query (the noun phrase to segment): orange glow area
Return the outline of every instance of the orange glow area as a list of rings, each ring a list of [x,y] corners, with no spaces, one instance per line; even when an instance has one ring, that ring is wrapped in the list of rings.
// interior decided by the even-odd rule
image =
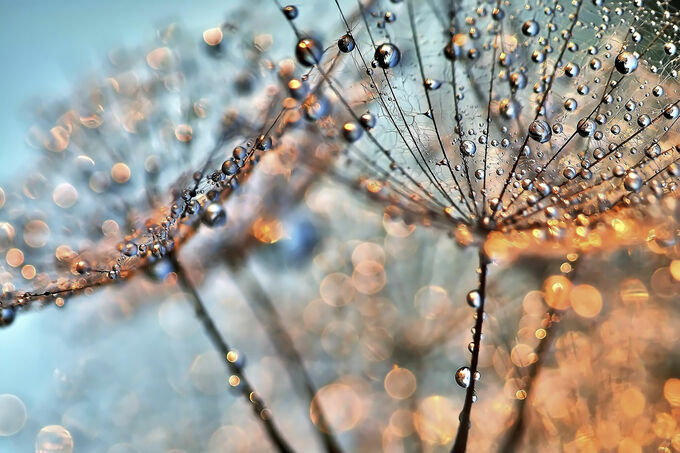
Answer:
[[[263,243],[273,244],[282,239],[286,234],[282,223],[276,218],[271,219],[259,218],[254,223],[252,229],[254,238]]]

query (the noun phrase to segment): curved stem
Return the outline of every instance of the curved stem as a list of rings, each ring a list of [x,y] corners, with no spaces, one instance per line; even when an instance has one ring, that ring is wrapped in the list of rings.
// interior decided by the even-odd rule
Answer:
[[[173,252],[169,254],[169,259],[177,275],[178,284],[187,291],[193,304],[196,315],[209,339],[220,355],[227,368],[229,373],[237,377],[244,396],[248,401],[256,417],[262,424],[276,450],[281,453],[294,453],[275,425],[269,412],[265,410],[267,406],[251,385],[240,366],[226,358],[231,349],[220,333],[201,299],[197,289],[188,278],[184,269],[178,261],[176,254]]]
[[[516,421],[510,429],[498,453],[514,453],[516,450],[524,434],[526,426],[526,409],[532,394],[531,390],[545,361],[548,352],[555,336],[555,326],[548,326],[546,329],[546,335],[539,344],[536,351],[538,358],[529,368],[528,380],[524,390],[527,392],[527,396],[524,400],[519,400],[517,406],[518,411]],[[548,310],[548,316],[552,317],[554,313],[554,309]]]
[[[293,383],[300,383],[304,390],[309,401],[310,407],[313,407],[317,415],[317,426],[315,430],[320,436],[326,451],[330,453],[342,453],[342,449],[337,441],[324,413],[319,403],[314,399],[317,393],[317,389],[305,367],[303,360],[281,318],[273,302],[248,266],[242,265],[237,284],[245,283],[251,297],[247,297],[249,304],[257,318],[264,328],[272,344],[278,353],[286,360],[285,367]]]
[[[473,346],[470,369],[470,383],[466,390],[464,405],[459,416],[459,425],[453,447],[450,453],[465,453],[467,445],[468,436],[470,427],[470,418],[473,400],[475,393],[475,376],[477,372],[480,351],[482,330],[484,315],[484,310],[486,295],[487,276],[489,260],[484,251],[482,243],[479,248],[479,281],[478,290],[480,298],[480,303],[476,310],[476,316],[473,337]]]

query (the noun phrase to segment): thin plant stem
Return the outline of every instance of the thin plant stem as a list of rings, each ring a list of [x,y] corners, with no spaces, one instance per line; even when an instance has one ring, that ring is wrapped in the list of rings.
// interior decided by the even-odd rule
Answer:
[[[475,377],[477,372],[479,359],[486,295],[487,277],[489,260],[483,249],[483,245],[479,246],[479,283],[477,291],[480,297],[480,302],[475,312],[476,316],[473,337],[473,349],[471,354],[470,377],[470,383],[466,390],[464,404],[459,416],[459,425],[453,447],[450,453],[465,453],[466,450],[470,426],[470,418],[473,401],[475,394],[475,385],[476,381]]]
[[[546,335],[539,344],[536,351],[537,359],[529,368],[528,379],[525,389],[527,397],[518,401],[517,406],[518,411],[516,421],[508,432],[502,445],[498,452],[501,453],[512,453],[516,451],[522,438],[526,428],[526,409],[532,394],[531,389],[535,383],[541,369],[545,362],[546,357],[554,338],[557,327],[552,324],[546,328]],[[551,309],[547,312],[550,319],[554,315],[555,311]]]
[[[227,359],[227,355],[232,350],[219,331],[204,304],[197,289],[189,279],[185,270],[179,262],[175,253],[171,251],[169,258],[177,275],[177,281],[179,286],[188,292],[198,320],[200,321],[208,338],[220,354],[222,360],[230,374],[237,377],[244,396],[248,401],[256,417],[260,421],[276,450],[281,453],[295,453],[283,437],[274,423],[270,412],[262,399],[247,379],[241,366]]]
[[[310,404],[317,416],[317,425],[314,430],[318,432],[327,453],[343,453],[320,405],[315,399],[317,389],[305,367],[303,360],[272,301],[254,274],[246,264],[240,267],[238,284],[247,287],[248,295],[247,300],[256,317],[263,326],[272,344],[276,350],[286,361],[285,368],[294,383],[301,383]]]

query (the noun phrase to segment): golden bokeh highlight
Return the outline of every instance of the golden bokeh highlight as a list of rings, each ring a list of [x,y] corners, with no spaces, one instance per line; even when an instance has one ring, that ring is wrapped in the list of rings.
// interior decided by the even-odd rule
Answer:
[[[409,436],[413,433],[414,429],[413,420],[413,415],[411,411],[404,409],[397,409],[391,414],[390,419],[389,426],[393,433],[400,437],[404,438]]]
[[[351,386],[343,383],[333,383],[325,386],[318,390],[311,403],[309,412],[311,421],[317,426],[317,429],[323,429],[319,424],[319,406],[321,407],[329,425],[336,432],[340,433],[354,429],[357,425],[365,416],[365,407],[359,395]]]
[[[392,398],[399,400],[407,399],[415,392],[417,384],[415,375],[408,369],[395,366],[385,377],[384,382],[384,387],[387,394]]]
[[[26,223],[23,232],[23,237],[25,244],[32,248],[40,248],[46,245],[50,235],[50,229],[46,222],[37,218]]]
[[[31,280],[35,277],[37,273],[36,268],[32,265],[24,265],[21,270],[22,277],[27,280]]]
[[[193,137],[193,129],[190,125],[186,124],[180,124],[175,127],[174,132],[175,136],[177,140],[183,143],[187,143],[191,141]]]
[[[676,281],[680,281],[680,261],[679,259],[676,259],[672,260],[669,267],[670,267],[670,272],[672,276]]]
[[[630,278],[621,283],[619,293],[622,301],[625,305],[632,304],[636,305],[646,303],[649,299],[649,294],[646,285],[640,280],[636,278]]]
[[[21,265],[24,261],[24,254],[20,249],[16,248],[12,248],[7,251],[6,256],[6,261],[8,265],[15,268]]]
[[[545,301],[549,307],[559,310],[566,310],[569,306],[570,302],[569,295],[573,285],[569,279],[561,275],[549,276],[545,281],[543,288]]]
[[[162,70],[167,68],[171,64],[172,58],[172,51],[167,47],[161,47],[153,50],[148,53],[146,57],[146,62],[152,69],[157,70]]]
[[[73,206],[77,202],[78,198],[78,192],[76,188],[69,183],[61,183],[54,189],[52,197],[55,204],[61,208],[67,209]]]
[[[381,263],[374,261],[368,260],[361,262],[355,266],[352,276],[352,282],[356,290],[360,293],[367,295],[373,295],[379,293],[384,287],[387,282],[387,277],[383,266]]]
[[[113,165],[111,169],[111,176],[114,181],[119,184],[123,184],[129,181],[131,176],[131,171],[128,165],[122,162],[118,162]]]
[[[452,442],[456,433],[458,422],[458,416],[459,408],[449,399],[443,396],[437,395],[433,395],[426,398],[419,403],[414,418],[414,425],[416,430],[422,441],[432,445],[446,445]]]
[[[203,33],[203,39],[206,44],[210,46],[218,46],[222,42],[223,38],[223,34],[222,29],[218,27],[214,27],[206,30]]]
[[[284,238],[286,234],[283,224],[281,221],[275,218],[258,218],[254,223],[252,228],[253,236],[260,242],[267,244],[273,244]]]
[[[433,320],[446,313],[447,310],[451,307],[452,303],[446,290],[440,286],[434,285],[428,285],[419,289],[414,296],[414,305],[421,317],[425,319]]]
[[[664,384],[663,391],[664,397],[672,407],[680,407],[680,379],[676,378],[669,378]]]
[[[514,365],[518,367],[526,367],[538,360],[537,354],[535,353],[534,348],[527,344],[519,343],[512,348],[510,355],[511,360]]]
[[[632,386],[622,391],[618,397],[618,402],[623,415],[629,418],[639,417],[644,411],[646,404],[646,398],[639,388]]]
[[[571,306],[578,315],[587,318],[592,318],[596,316],[601,312],[603,304],[602,297],[599,291],[593,286],[585,284],[581,284],[573,287],[569,294],[569,298]]]
[[[355,293],[355,289],[351,278],[345,274],[341,273],[332,273],[325,276],[320,285],[320,293],[322,300],[329,305],[337,307],[346,305],[353,300]]]

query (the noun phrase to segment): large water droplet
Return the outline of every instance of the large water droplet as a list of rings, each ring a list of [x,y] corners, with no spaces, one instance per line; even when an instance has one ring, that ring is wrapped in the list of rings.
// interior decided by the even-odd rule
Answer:
[[[354,122],[351,121],[344,124],[342,132],[344,137],[347,141],[351,143],[356,141],[360,139],[363,133],[363,129],[358,125]]]
[[[629,74],[636,70],[638,66],[638,59],[633,53],[628,51],[624,51],[617,56],[615,62],[615,66],[618,72],[622,74]]]
[[[467,294],[467,298],[466,299],[469,306],[476,309],[480,307],[481,305],[482,299],[481,301],[481,296],[478,290],[472,290]]]
[[[227,219],[226,211],[220,203],[214,202],[207,205],[204,212],[202,220],[207,226],[212,227],[217,227],[221,226],[225,224]]]
[[[371,129],[375,127],[377,120],[375,116],[370,112],[367,112],[360,116],[360,122],[363,127],[367,129]]]
[[[10,307],[8,307],[0,309],[0,327],[11,325],[15,318],[15,312],[14,308]]]
[[[590,119],[583,118],[578,122],[577,126],[577,130],[580,136],[585,137],[589,137],[593,136],[596,130],[596,125],[594,121]]]
[[[476,145],[473,141],[469,140],[466,140],[461,143],[461,151],[467,156],[474,156],[474,155],[476,151]]]
[[[641,189],[642,185],[642,180],[640,176],[636,172],[630,171],[626,176],[624,180],[624,187],[629,191],[637,192]]]
[[[532,37],[537,35],[539,31],[540,28],[538,22],[534,20],[527,20],[522,26],[522,32],[525,36]]]
[[[337,42],[339,50],[344,53],[348,53],[352,51],[355,47],[355,42],[352,36],[348,34],[344,34]]]
[[[546,121],[542,120],[536,120],[530,124],[528,131],[530,138],[540,143],[544,143],[550,140],[552,133],[551,129],[549,125]]]
[[[399,62],[401,57],[400,50],[394,45],[390,43],[383,43],[377,47],[375,53],[374,58],[379,66],[384,69],[394,68]]]
[[[290,5],[283,7],[282,10],[285,16],[288,20],[293,20],[298,17],[298,10],[296,6],[292,5]]]
[[[458,369],[455,374],[455,380],[457,384],[463,388],[469,387],[471,380],[471,371],[469,367],[465,366]]]
[[[296,46],[296,50],[295,52],[298,62],[304,66],[313,66],[321,61],[323,50],[319,44],[312,37],[304,37],[299,40]]]
[[[36,437],[35,446],[35,453],[71,453],[73,450],[73,440],[69,431],[61,425],[49,425],[42,428]]]

